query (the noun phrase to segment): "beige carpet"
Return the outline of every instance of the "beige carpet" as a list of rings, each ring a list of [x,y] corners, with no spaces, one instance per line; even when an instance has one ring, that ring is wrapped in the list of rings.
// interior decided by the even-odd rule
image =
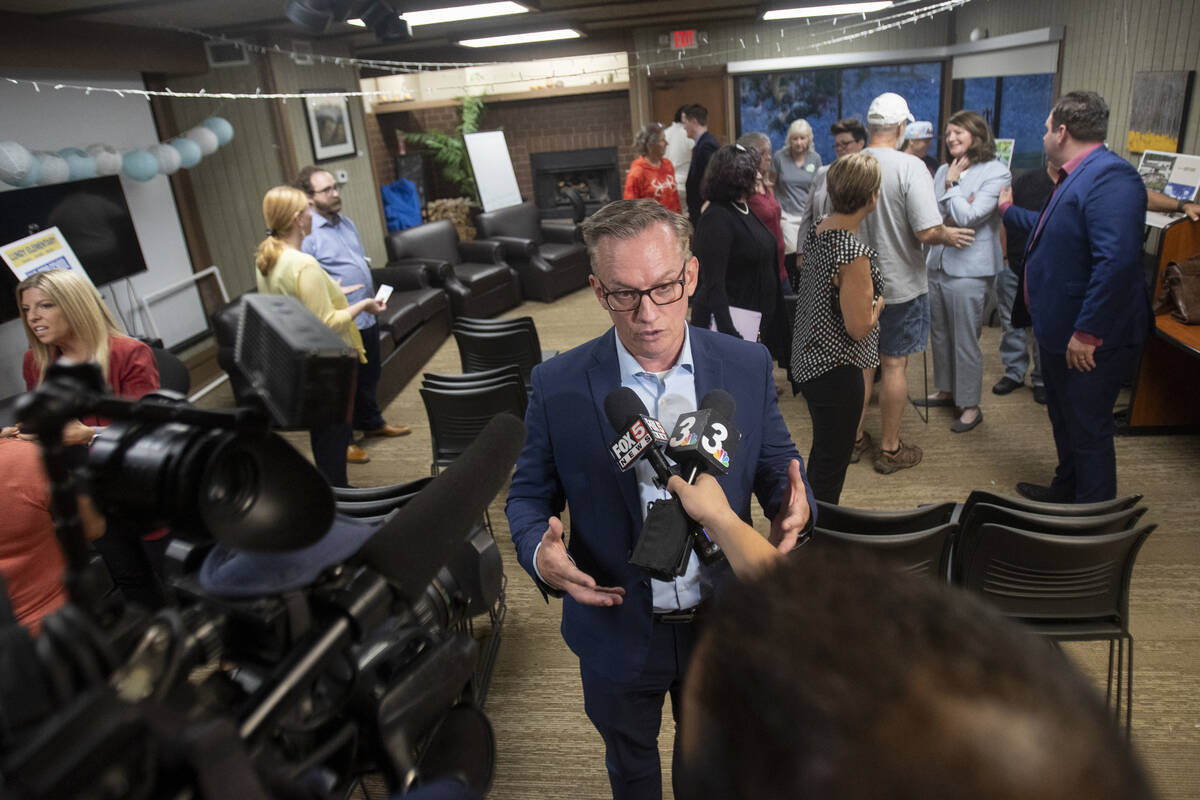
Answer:
[[[1200,436],[1118,437],[1116,442],[1121,492],[1143,492],[1149,511],[1145,519],[1159,526],[1141,551],[1133,580],[1131,618],[1136,643],[1134,741],[1164,798],[1200,798],[1200,543],[1195,522],[1200,516]],[[516,562],[504,520],[502,495],[493,502],[490,514],[507,563],[509,614],[487,708],[498,739],[498,765],[491,797],[501,800],[533,798],[598,798],[609,796],[601,743],[583,712],[577,661],[559,637],[559,603],[545,604]],[[974,487],[1010,493],[1017,480],[1048,482],[1056,460],[1045,408],[1035,404],[1027,388],[999,398],[984,389],[984,423],[963,436],[950,433],[951,410],[934,409],[927,427],[910,406],[903,420],[903,438],[924,447],[925,459],[918,467],[888,476],[877,475],[866,461],[850,467],[842,499],[843,505],[883,509],[965,498]],[[362,486],[395,483],[428,474],[431,444],[416,380],[387,409],[388,420],[413,425],[413,436],[365,443],[372,463],[350,467],[350,482]],[[605,331],[609,319],[586,290],[549,304],[527,303],[504,316],[533,315],[544,347],[565,350]],[[802,456],[810,446],[810,422],[802,397],[781,396],[781,408]],[[1101,687],[1106,663],[1104,645],[1077,645],[1070,649]],[[999,379],[998,328],[984,329],[985,388]],[[458,351],[451,337],[428,364],[427,371],[459,373]],[[908,366],[911,396],[924,392],[920,357]],[[673,726],[667,721],[661,738],[667,775]],[[868,411],[868,430],[878,435],[878,409]]]

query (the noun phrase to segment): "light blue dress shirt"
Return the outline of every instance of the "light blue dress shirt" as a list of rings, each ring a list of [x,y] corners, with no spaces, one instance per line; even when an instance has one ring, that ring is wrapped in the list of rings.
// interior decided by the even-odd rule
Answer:
[[[302,243],[302,251],[314,257],[326,272],[343,286],[362,284],[362,288],[348,294],[346,298],[349,305],[374,296],[373,280],[358,231],[350,219],[341,215],[335,215],[333,222],[314,212],[312,216],[312,230]],[[365,311],[355,317],[355,325],[360,330],[364,330],[377,323],[375,316]]]
[[[621,384],[633,390],[643,402],[650,416],[658,420],[668,433],[672,431],[680,415],[698,409],[695,387],[695,372],[690,343],[690,332],[686,332],[684,344],[679,359],[672,368],[662,373],[646,372],[621,342],[619,337],[615,337]],[[672,581],[651,580],[653,610],[657,613],[694,607],[701,602],[699,558],[692,550],[685,574]],[[644,521],[650,502],[669,497],[669,492],[654,485],[654,470],[644,458],[634,465]]]

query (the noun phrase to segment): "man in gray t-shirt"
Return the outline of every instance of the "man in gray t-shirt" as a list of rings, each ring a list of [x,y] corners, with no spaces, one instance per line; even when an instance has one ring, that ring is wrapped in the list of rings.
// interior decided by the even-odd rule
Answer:
[[[876,471],[887,474],[920,463],[923,453],[918,446],[900,442],[900,420],[907,401],[907,355],[925,350],[929,334],[928,284],[922,245],[942,244],[962,249],[973,241],[973,230],[943,226],[929,173],[921,159],[896,151],[906,126],[913,118],[903,97],[887,92],[872,101],[867,120],[869,151],[880,163],[882,178],[877,209],[863,221],[859,235],[877,254],[884,282],[885,307],[880,316],[880,388],[881,436],[874,464]],[[855,454],[858,458],[872,446],[860,422]],[[864,418],[874,377],[874,369],[864,370],[865,393]]]

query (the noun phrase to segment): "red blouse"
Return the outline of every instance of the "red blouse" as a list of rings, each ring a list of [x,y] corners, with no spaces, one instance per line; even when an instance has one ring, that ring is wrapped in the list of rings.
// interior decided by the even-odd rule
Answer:
[[[109,335],[109,371],[108,382],[115,395],[127,399],[136,399],[160,388],[160,380],[153,352],[144,342],[125,336]],[[28,391],[33,389],[39,384],[39,371],[30,349],[24,355],[23,374]],[[85,417],[80,421],[89,426],[105,426],[109,422],[96,417]]]

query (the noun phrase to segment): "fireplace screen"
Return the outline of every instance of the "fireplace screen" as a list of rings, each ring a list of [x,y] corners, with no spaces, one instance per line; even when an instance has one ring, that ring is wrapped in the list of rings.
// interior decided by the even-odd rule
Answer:
[[[573,192],[583,199],[585,214],[589,215],[604,205],[621,197],[621,174],[616,147],[531,154],[535,202],[543,218],[568,217],[573,213],[574,201]]]

